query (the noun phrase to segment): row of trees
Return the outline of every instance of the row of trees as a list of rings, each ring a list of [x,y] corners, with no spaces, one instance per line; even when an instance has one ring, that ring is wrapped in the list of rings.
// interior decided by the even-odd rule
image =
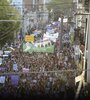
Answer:
[[[54,16],[54,20],[57,20],[60,16],[60,14],[67,15],[69,16],[70,12],[71,14],[71,10],[73,7],[73,0],[52,0],[48,3],[47,7],[50,12],[52,9],[52,14],[54,14],[50,16]]]
[[[20,13],[15,7],[10,5],[11,3],[10,4],[9,0],[0,0],[0,46],[3,46],[6,42],[10,42],[14,40],[14,33],[18,32],[20,28],[20,22],[18,21],[11,21],[14,20],[19,20],[20,18]]]

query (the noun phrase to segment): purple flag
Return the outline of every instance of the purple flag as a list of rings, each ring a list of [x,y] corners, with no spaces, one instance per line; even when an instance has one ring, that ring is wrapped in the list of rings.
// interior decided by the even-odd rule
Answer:
[[[15,86],[17,86],[19,81],[19,76],[17,75],[11,75],[11,84]]]

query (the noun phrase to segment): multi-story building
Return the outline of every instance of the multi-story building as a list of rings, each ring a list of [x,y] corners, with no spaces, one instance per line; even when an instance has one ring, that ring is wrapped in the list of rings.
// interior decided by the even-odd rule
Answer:
[[[24,20],[25,23],[24,28],[26,34],[29,29],[30,31],[30,27],[31,29],[33,25],[34,27],[34,23],[36,26],[36,23],[38,28],[39,25],[37,24],[41,24],[44,23],[48,21],[48,11],[46,9],[46,5],[45,7],[46,0],[23,0],[23,10],[24,18],[25,22]]]
[[[23,0],[25,7],[28,11],[33,11],[37,10],[44,9],[44,4],[48,1],[46,0]]]
[[[87,23],[87,42],[88,40],[87,45],[87,82],[89,85],[90,87],[90,43],[89,45],[90,41],[90,0],[84,0],[84,4],[87,18],[86,25]]]
[[[77,12],[77,16],[81,18],[80,20],[77,20],[77,25],[80,25],[82,28],[82,25],[85,30],[85,46],[84,50],[85,49],[84,53],[84,57],[83,60],[84,58],[83,70],[85,70],[85,69],[87,70],[82,72],[86,74],[83,75],[85,76],[85,80],[87,84],[89,83],[90,85],[90,43],[89,45],[90,41],[90,0],[76,0],[78,1],[77,6],[78,4],[78,8],[79,10]]]

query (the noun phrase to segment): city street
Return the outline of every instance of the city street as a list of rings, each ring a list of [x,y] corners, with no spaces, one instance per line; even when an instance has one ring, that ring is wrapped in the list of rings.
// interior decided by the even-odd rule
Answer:
[[[35,99],[44,100],[50,100],[54,99],[59,100],[81,100],[90,99],[90,66],[89,68],[90,63],[89,58],[90,60],[90,44],[89,46],[90,38],[90,11],[90,0],[1,0],[0,3],[0,100],[6,99],[4,100],[20,99],[24,100],[28,99],[31,100]]]

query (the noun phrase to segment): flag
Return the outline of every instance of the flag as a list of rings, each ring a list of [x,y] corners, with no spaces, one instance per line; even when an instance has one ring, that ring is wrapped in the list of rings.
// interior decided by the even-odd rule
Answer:
[[[19,81],[19,76],[17,75],[11,75],[11,84],[15,86],[17,86]]]

